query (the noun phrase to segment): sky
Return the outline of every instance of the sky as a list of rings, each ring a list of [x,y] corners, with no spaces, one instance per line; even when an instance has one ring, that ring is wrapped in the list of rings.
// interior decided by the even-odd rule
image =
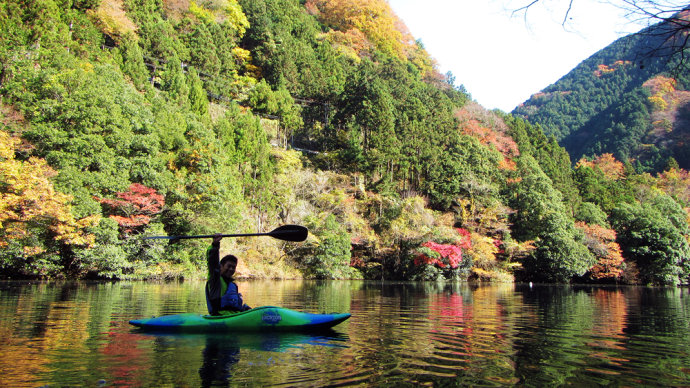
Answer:
[[[619,38],[640,29],[641,25],[630,22],[622,10],[600,0],[575,0],[565,26],[563,22],[569,1],[565,0],[543,0],[530,8],[527,13],[513,14],[513,10],[531,2],[531,0],[388,0],[395,14],[402,19],[414,37],[422,42],[427,51],[437,62],[441,73],[453,72],[456,85],[463,85],[475,101],[489,109],[497,108],[509,112],[532,95],[558,80],[581,62]]]

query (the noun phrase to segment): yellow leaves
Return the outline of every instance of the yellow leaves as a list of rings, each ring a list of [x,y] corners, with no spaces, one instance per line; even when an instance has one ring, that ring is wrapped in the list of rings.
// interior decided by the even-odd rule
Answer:
[[[496,255],[499,250],[495,243],[493,238],[485,236],[472,232],[471,235],[471,246],[467,253],[472,258],[474,267],[486,270],[493,269],[496,265]]]
[[[648,97],[648,99],[653,106],[654,110],[657,111],[664,111],[668,108],[668,104],[661,95],[655,95]]]
[[[333,29],[351,36],[356,36],[356,30],[364,34],[369,41],[381,51],[401,59],[405,59],[403,40],[403,34],[398,27],[401,23],[385,0],[309,0],[305,6],[325,24]]]
[[[303,166],[300,152],[293,150],[285,150],[281,148],[275,148],[271,150],[271,155],[276,161],[276,171],[285,172],[291,175],[301,172]],[[294,176],[287,176],[286,179],[290,180],[294,180]]]
[[[508,241],[503,241],[503,248],[505,252],[511,260],[518,260],[522,258],[526,257],[532,253],[536,248],[534,240],[530,240],[522,242],[517,242],[513,240]]]
[[[71,208],[69,204],[71,197],[65,194],[55,191],[49,178],[55,174],[44,160],[32,157],[27,162],[19,161],[14,159],[14,151],[19,141],[4,131],[0,132],[0,246],[7,246],[9,240],[20,240],[31,237],[30,228],[37,226],[48,229],[54,240],[70,245],[80,245],[87,246],[93,244],[93,236],[87,236],[83,229],[94,224],[98,221],[98,216],[87,217],[81,220],[75,220],[71,213]],[[25,252],[40,252],[34,247],[25,247]]]
[[[251,52],[248,50],[238,47],[234,47],[231,51],[234,57],[242,64],[243,64],[247,63],[251,61]]]
[[[466,224],[475,213],[476,209],[474,205],[474,201],[464,198],[460,198],[456,199],[458,206],[454,207],[457,214],[458,220],[462,225]]]
[[[236,47],[231,50],[232,54],[239,66],[243,67],[245,69],[245,73],[251,76],[250,78],[255,79],[249,86],[253,86],[255,80],[261,77],[261,69],[251,63],[252,59],[251,52],[245,49],[238,47]],[[237,83],[238,80],[235,80],[234,83]]]
[[[657,185],[662,191],[687,203],[690,202],[690,174],[687,170],[673,168],[657,175]]]
[[[250,24],[246,16],[237,0],[213,0],[211,1],[203,1],[198,4],[194,1],[190,1],[188,11],[198,19],[208,23],[212,22],[225,23],[233,29],[238,38],[242,37],[250,26]]]
[[[25,256],[34,256],[42,253],[46,250],[42,248],[34,246],[26,246],[24,247],[23,248],[23,252]]]
[[[79,67],[86,73],[93,73],[94,71],[94,67],[92,63],[84,61],[83,61],[79,63]]]
[[[236,30],[238,37],[242,37],[250,26],[250,24],[239,3],[235,0],[227,0],[227,3],[225,7],[225,12],[227,16],[227,20],[230,24]]]
[[[472,277],[478,281],[489,281],[493,283],[510,283],[514,282],[514,278],[512,274],[503,270],[499,269],[493,270],[486,270],[479,268],[472,268]]]
[[[674,107],[677,103],[676,88],[677,81],[671,77],[657,76],[645,82],[642,86],[649,89],[652,94],[648,99],[653,106],[654,110],[658,112],[662,110],[662,112]]]
[[[14,153],[15,147],[19,144],[19,140],[15,138],[10,137],[9,134],[3,131],[0,131],[0,158],[5,159],[14,159]]]
[[[92,215],[79,220],[75,220],[71,218],[57,224],[53,229],[56,234],[55,240],[68,245],[91,247],[95,244],[95,236],[84,233],[84,229],[88,227],[95,226],[101,219],[100,215]]]
[[[657,76],[651,79],[650,79],[643,84],[644,87],[649,88],[651,93],[656,95],[660,95],[662,96],[674,92],[676,87],[677,81],[673,78],[662,76]]]
[[[205,22],[211,22],[215,21],[215,16],[212,11],[207,9],[202,6],[198,5],[193,1],[191,1],[189,7],[189,12],[196,17],[201,20]]]
[[[95,11],[88,11],[95,18],[103,32],[113,37],[121,37],[128,33],[135,34],[137,29],[136,23],[129,19],[124,9],[124,4],[122,0],[103,0]]]
[[[370,52],[373,46],[362,32],[356,29],[352,29],[344,32],[333,30],[329,31],[325,36],[328,41],[344,56],[351,59],[358,64],[361,60],[360,56]]]

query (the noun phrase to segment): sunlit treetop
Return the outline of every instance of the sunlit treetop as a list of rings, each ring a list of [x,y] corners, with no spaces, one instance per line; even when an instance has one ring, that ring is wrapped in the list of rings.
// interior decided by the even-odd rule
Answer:
[[[337,45],[348,47],[356,52],[360,56],[365,56],[369,54],[370,45],[388,55],[412,62],[420,71],[423,75],[432,74],[435,64],[422,45],[414,39],[402,20],[396,16],[387,1],[383,0],[307,0],[305,6],[307,10],[332,30],[327,33],[328,38]]]
[[[595,158],[594,160],[590,161],[584,158],[579,161],[576,165],[576,168],[582,167],[599,168],[607,179],[613,180],[617,180],[624,177],[624,165],[619,161],[610,153],[605,153]]]

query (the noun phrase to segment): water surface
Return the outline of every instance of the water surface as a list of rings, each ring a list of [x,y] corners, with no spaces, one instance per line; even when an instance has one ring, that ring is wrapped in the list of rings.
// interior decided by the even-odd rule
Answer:
[[[321,386],[325,385],[414,386],[551,386],[555,385],[690,386],[690,292],[681,288],[602,287],[503,285],[474,286],[463,283],[392,283],[349,281],[255,281],[238,283],[248,305],[277,305],[309,312],[352,312],[352,317],[329,332],[314,334],[291,334],[155,335],[143,333],[128,325],[128,319],[185,312],[206,312],[202,282],[166,283],[122,282],[112,283],[46,283],[2,282],[0,291],[0,386],[247,386]]]

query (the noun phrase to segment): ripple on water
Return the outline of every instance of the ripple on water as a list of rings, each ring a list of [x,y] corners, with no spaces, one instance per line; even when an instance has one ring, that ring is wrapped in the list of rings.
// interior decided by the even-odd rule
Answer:
[[[690,299],[676,292],[648,290],[639,288],[576,291],[568,287],[521,288],[510,286],[472,287],[431,282],[422,284],[387,284],[280,282],[243,282],[240,287],[250,303],[280,305],[312,312],[349,311],[353,316],[328,335],[268,335],[188,336],[145,335],[132,331],[126,321],[135,317],[204,310],[203,283],[141,283],[133,282],[90,285],[31,285],[2,289],[0,327],[0,382],[14,386],[51,384],[55,386],[94,385],[100,378],[113,385],[148,386],[153,382],[160,386],[199,386],[209,382],[216,385],[245,386],[329,386],[352,385],[379,386],[504,386],[508,385],[547,386],[564,385],[587,386],[689,386]],[[17,359],[29,366],[16,369]]]

